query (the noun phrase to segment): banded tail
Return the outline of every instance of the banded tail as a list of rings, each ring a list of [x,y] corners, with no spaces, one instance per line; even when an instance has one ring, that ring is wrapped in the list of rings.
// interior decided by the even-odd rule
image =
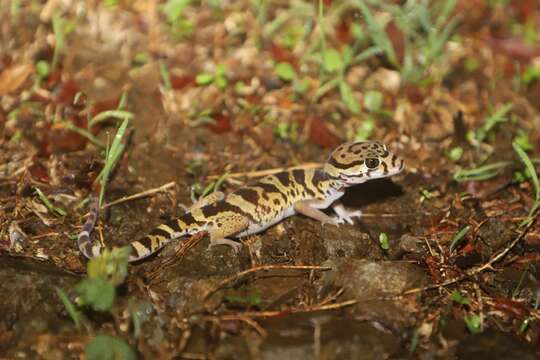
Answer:
[[[131,249],[130,255],[127,261],[134,262],[143,259],[152,255],[158,251],[171,241],[183,236],[192,234],[199,229],[186,227],[181,217],[160,225],[152,230],[149,234],[138,240],[132,242],[128,245]],[[91,200],[89,215],[77,239],[77,243],[79,250],[86,258],[90,259],[100,255],[103,246],[97,242],[93,242],[90,236],[93,229],[99,213],[99,207],[97,197]]]

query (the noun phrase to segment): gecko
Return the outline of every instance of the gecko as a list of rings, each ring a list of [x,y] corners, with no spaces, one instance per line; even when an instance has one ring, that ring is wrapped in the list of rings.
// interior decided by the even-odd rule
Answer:
[[[242,187],[226,195],[222,192],[216,191],[194,203],[184,215],[157,226],[147,235],[129,244],[131,251],[129,258],[130,262],[138,261],[153,255],[171,241],[205,231],[209,234],[210,247],[217,245],[229,245],[237,253],[243,244],[231,239],[259,233],[288,217],[298,213],[326,224],[338,226],[345,223],[353,224],[353,218],[361,218],[361,210],[348,210],[338,201],[344,194],[346,188],[374,179],[388,177],[400,173],[405,167],[404,160],[393,153],[383,143],[376,141],[356,141],[342,144],[333,151],[326,162],[320,168],[287,170],[261,178],[256,183]],[[80,252],[88,259],[101,254],[102,245],[91,240],[89,231],[82,231],[77,241]],[[331,216],[322,211],[331,206],[336,216]],[[95,213],[86,221],[93,227],[96,217]]]

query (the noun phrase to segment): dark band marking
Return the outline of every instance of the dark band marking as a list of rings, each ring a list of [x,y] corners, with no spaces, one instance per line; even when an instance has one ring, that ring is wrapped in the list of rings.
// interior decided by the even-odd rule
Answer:
[[[167,238],[171,238],[171,233],[163,229],[159,228],[154,228],[149,234],[149,235],[161,237]]]
[[[279,189],[275,184],[269,183],[264,183],[260,182],[262,183],[258,183],[255,185],[263,190],[263,192],[268,194],[271,193],[279,194],[282,198],[284,202],[288,202],[286,197]]]
[[[258,192],[250,188],[241,188],[234,192],[237,195],[241,197],[245,200],[252,203],[253,204],[258,204],[259,200],[260,197]]]
[[[336,168],[344,170],[347,169],[364,164],[364,160],[357,160],[347,163],[341,162],[336,159],[332,156],[329,160],[329,164],[335,167]]]
[[[146,236],[136,241],[145,248],[151,251],[155,250],[157,249],[152,249],[152,239],[148,236]],[[136,249],[135,247],[132,248]],[[153,234],[153,231],[152,232]]]
[[[290,185],[290,181],[289,172],[284,171],[286,172],[281,172],[273,175],[284,187],[289,187]]]

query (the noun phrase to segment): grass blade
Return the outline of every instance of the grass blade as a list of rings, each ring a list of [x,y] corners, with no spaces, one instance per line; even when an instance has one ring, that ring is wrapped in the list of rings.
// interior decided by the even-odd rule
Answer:
[[[81,321],[82,315],[80,311],[76,309],[75,305],[72,303],[67,295],[61,288],[55,286],[55,290],[58,297],[59,297],[71,318],[75,324],[77,328],[80,328]]]
[[[512,145],[514,149],[526,167],[531,176],[535,191],[535,199],[537,202],[540,201],[540,185],[537,173],[535,168],[531,160],[524,150],[520,147],[517,143],[513,142]]]

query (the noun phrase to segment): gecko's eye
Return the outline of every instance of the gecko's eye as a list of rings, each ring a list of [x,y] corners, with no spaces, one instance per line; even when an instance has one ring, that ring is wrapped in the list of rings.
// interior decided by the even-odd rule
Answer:
[[[379,166],[380,162],[378,159],[374,158],[368,158],[365,160],[365,164],[369,169],[373,169]]]

